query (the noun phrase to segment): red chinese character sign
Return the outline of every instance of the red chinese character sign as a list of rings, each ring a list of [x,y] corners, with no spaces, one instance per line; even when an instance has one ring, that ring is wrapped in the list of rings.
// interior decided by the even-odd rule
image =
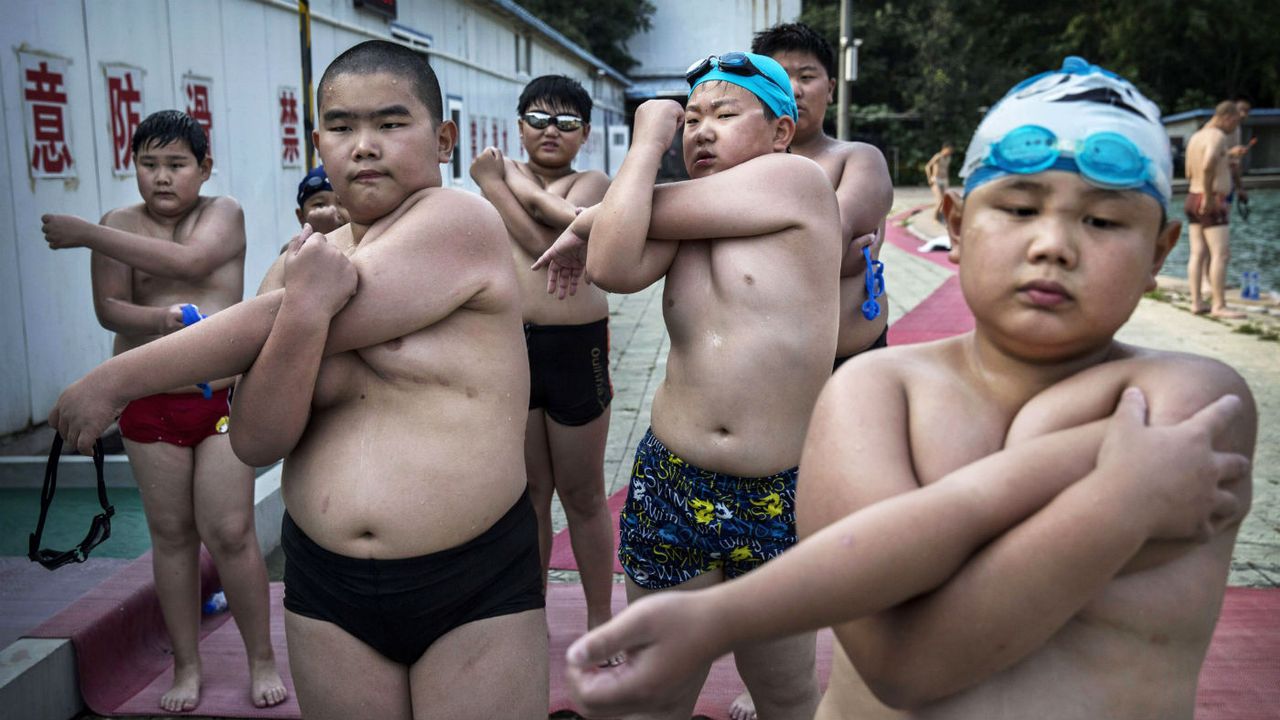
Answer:
[[[71,151],[70,122],[67,87],[69,59],[54,56],[18,51],[30,174],[34,178],[76,178],[77,171]]]
[[[213,118],[212,105],[212,79],[193,75],[184,75],[182,98],[185,102],[185,110],[205,131],[209,141],[210,155],[214,154]]]
[[[280,131],[280,159],[282,168],[301,168],[303,163],[303,152],[299,114],[299,92],[295,87],[282,86],[278,88],[276,113]]]
[[[145,71],[137,67],[121,64],[103,64],[106,86],[113,176],[127,176],[133,173],[132,136],[145,114],[142,94]]]

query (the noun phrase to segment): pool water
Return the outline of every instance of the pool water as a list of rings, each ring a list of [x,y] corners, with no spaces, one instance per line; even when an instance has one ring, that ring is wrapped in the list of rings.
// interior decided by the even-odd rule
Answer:
[[[1280,189],[1251,190],[1249,205],[1251,213],[1248,221],[1243,220],[1234,207],[1231,212],[1230,259],[1227,274],[1227,286],[1241,286],[1243,273],[1257,271],[1260,275],[1260,288],[1264,296],[1269,291],[1280,292]],[[1166,260],[1161,274],[1186,279],[1189,248],[1188,230],[1182,208],[1185,196],[1175,196],[1170,206],[1171,217],[1184,221],[1181,237]]]
[[[115,509],[111,522],[111,536],[91,552],[91,557],[132,559],[141,556],[151,547],[139,492],[135,487],[108,487],[108,501]],[[61,551],[71,549],[80,543],[89,529],[93,517],[102,512],[95,488],[58,488],[47,518],[42,541],[43,547]],[[29,535],[34,532],[39,515],[41,490],[37,488],[0,488],[0,556],[26,557],[28,551]]]

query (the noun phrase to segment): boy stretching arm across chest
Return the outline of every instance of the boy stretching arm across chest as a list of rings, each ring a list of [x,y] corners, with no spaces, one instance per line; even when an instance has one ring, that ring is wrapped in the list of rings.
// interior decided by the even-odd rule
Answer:
[[[818,717],[1189,717],[1193,712],[1196,680],[1220,605],[1232,544],[1250,500],[1248,461],[1256,433],[1256,413],[1246,385],[1231,369],[1206,359],[1129,347],[1114,340],[1178,236],[1178,226],[1163,219],[1171,160],[1157,110],[1128,83],[1075,58],[1063,70],[1024,83],[985,118],[968,153],[966,196],[947,195],[948,218],[965,297],[977,320],[974,332],[956,338],[869,354],[836,374],[817,404],[806,443],[798,515],[803,540],[795,549],[746,578],[673,601],[640,604],[569,651],[581,697],[612,711],[655,699],[631,694],[682,663],[739,643],[830,623],[842,646]],[[636,665],[628,670],[590,670],[589,659],[626,649]],[[728,631],[710,637],[694,630],[713,615]]]

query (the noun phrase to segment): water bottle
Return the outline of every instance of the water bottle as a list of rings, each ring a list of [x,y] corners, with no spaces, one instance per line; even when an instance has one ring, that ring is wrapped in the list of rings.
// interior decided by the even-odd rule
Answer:
[[[1243,275],[1241,294],[1242,299],[1251,300],[1256,300],[1260,299],[1260,291],[1259,287],[1260,271],[1245,271]]]
[[[224,592],[220,589],[208,597],[202,605],[202,612],[206,615],[210,615],[222,612],[226,610],[228,605]]]

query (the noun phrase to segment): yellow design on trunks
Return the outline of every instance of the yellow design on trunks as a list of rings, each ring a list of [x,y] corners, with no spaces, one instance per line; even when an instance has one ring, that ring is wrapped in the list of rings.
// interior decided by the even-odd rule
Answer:
[[[215,427],[216,432],[220,434],[224,434],[228,432],[229,428],[229,416],[223,416],[216,422]]]
[[[735,548],[731,551],[730,558],[731,561],[739,562],[754,559],[754,554],[750,548],[741,546]]]
[[[709,501],[697,499],[691,499],[689,502],[690,509],[694,512],[694,519],[700,524],[709,524],[713,518],[715,513],[714,505]]]
[[[758,500],[751,500],[752,505],[760,509],[766,515],[771,518],[780,516],[783,511],[783,503],[781,498],[776,491]]]

